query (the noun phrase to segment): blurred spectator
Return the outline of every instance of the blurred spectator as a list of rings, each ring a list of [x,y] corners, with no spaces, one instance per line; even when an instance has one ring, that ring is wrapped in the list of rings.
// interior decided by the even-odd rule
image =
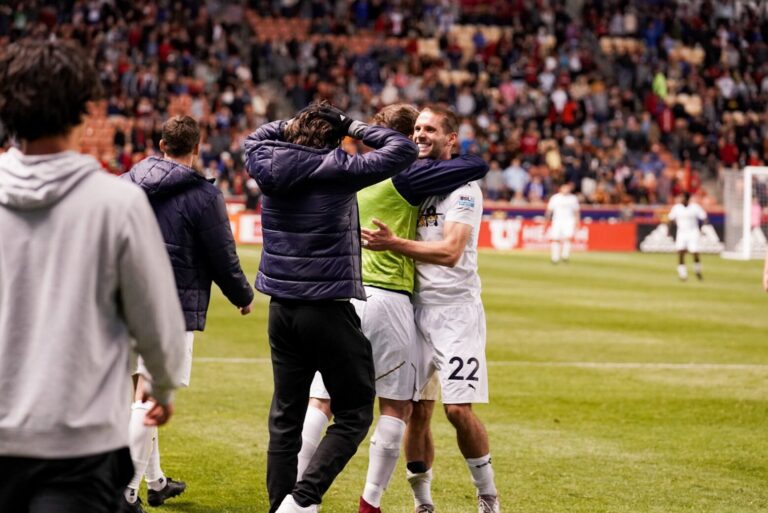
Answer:
[[[495,201],[506,198],[506,190],[504,178],[499,162],[496,160],[492,160],[489,166],[489,170],[483,181],[483,190],[485,199]]]
[[[325,98],[358,117],[368,117],[381,107],[398,101],[449,103],[462,117],[460,151],[477,153],[503,166],[509,199],[519,192],[508,180],[512,160],[534,167],[547,192],[563,180],[572,182],[584,201],[619,204],[626,195],[648,203],[669,201],[667,191],[691,186],[664,169],[689,165],[703,182],[715,181],[720,166],[764,165],[768,156],[768,117],[764,107],[768,98],[768,11],[754,2],[646,2],[561,1],[509,2],[382,0],[375,2],[346,2],[333,0],[248,1],[246,7],[209,2],[58,2],[43,0],[35,5],[16,1],[0,7],[0,42],[25,36],[75,38],[91,50],[108,94],[104,117],[94,128],[94,137],[84,148],[119,172],[157,149],[157,129],[170,114],[188,113],[200,121],[204,139],[202,158],[206,170],[212,160],[219,164],[219,185],[229,195],[245,189],[236,177],[243,160],[233,149],[253,127],[299,109],[314,99]]]

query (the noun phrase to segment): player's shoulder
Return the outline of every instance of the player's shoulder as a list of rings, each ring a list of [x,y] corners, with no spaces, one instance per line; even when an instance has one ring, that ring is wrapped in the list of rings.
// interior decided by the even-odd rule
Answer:
[[[96,171],[91,176],[86,186],[95,198],[100,199],[102,203],[118,207],[123,206],[128,207],[145,198],[145,193],[136,185],[126,180],[123,180],[118,177],[102,171]]]
[[[482,191],[477,182],[470,182],[459,187],[450,193],[447,198],[448,202],[462,208],[474,208],[483,204]]]

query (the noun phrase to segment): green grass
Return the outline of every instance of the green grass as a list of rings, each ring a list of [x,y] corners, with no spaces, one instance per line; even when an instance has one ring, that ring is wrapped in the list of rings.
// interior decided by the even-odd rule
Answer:
[[[705,282],[678,282],[673,255],[578,253],[568,265],[552,266],[544,253],[482,253],[480,258],[487,321],[491,403],[476,408],[490,435],[496,479],[505,512],[549,513],[644,512],[768,512],[768,296],[760,288],[761,265],[705,257]],[[178,394],[177,415],[161,433],[164,471],[189,483],[188,492],[163,506],[165,512],[266,512],[265,474],[266,422],[272,387],[266,331],[267,298],[259,296],[252,315],[242,319],[217,290],[211,306],[207,331],[197,338],[191,388]],[[440,513],[476,512],[473,487],[450,426],[438,410],[433,427],[437,452],[433,493]],[[354,512],[367,470],[366,442],[324,498],[324,512]],[[383,510],[393,513],[410,513],[412,506],[402,461],[384,498]],[[259,251],[241,247],[241,256],[249,278],[255,276]],[[238,362],[215,361],[223,357],[252,359]]]

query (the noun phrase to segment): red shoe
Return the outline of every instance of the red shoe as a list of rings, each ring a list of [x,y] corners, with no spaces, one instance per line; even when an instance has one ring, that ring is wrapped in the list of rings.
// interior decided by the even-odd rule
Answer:
[[[381,509],[378,507],[374,507],[368,503],[361,497],[360,497],[358,513],[381,513]]]

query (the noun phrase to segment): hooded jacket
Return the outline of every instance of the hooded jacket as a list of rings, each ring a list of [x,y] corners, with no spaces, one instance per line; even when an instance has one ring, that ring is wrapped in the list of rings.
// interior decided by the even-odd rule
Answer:
[[[166,404],[180,379],[184,330],[181,308],[173,286],[173,275],[157,224],[146,198],[139,190],[103,172],[95,159],[71,151],[31,157],[13,149],[0,156],[0,391],[0,455],[39,458],[69,458],[101,453],[127,446],[131,387],[128,365],[131,337],[154,379],[153,396]]]
[[[245,142],[247,171],[256,179],[264,195],[262,210],[263,250],[255,288],[268,295],[284,299],[321,300],[350,298],[365,299],[361,273],[360,227],[356,191],[393,176],[409,166],[417,158],[418,150],[414,143],[396,131],[378,126],[364,128],[362,143],[376,150],[360,155],[351,155],[340,149],[315,149],[282,141],[284,121],[276,121],[260,127]]]
[[[209,303],[212,281],[216,282],[230,302],[239,307],[249,306],[253,299],[253,291],[241,268],[229,222],[222,194],[213,184],[190,168],[171,160],[155,157],[149,157],[136,164],[130,171],[120,177],[140,186],[147,195],[157,218],[174,271],[176,286],[185,317],[187,331],[204,330]]]

